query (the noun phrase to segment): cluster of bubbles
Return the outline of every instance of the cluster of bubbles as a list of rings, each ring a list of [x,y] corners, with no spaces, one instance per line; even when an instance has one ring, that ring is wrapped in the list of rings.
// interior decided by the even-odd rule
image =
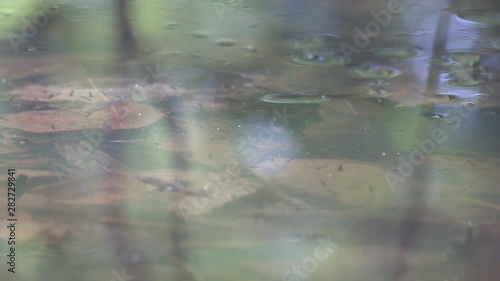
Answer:
[[[450,51],[433,60],[435,61],[433,62],[439,64],[441,70],[448,75],[449,79],[448,83],[453,86],[464,87],[477,87],[483,84],[484,80],[482,78],[481,72],[478,65],[481,58],[484,54],[478,52],[460,51]]]
[[[341,48],[341,40],[338,36],[330,34],[313,34],[294,38],[289,41],[291,51],[291,55],[287,57],[287,61],[298,66],[319,68],[338,67],[343,67],[348,66],[350,59],[346,58]],[[349,73],[352,77],[364,79],[364,83],[368,89],[367,93],[378,98],[386,96],[388,92],[384,88],[389,85],[389,80],[397,77],[401,74],[401,70],[382,64],[372,62],[355,65],[351,67]],[[321,91],[311,90],[299,91],[291,93],[270,93],[261,98],[263,102],[292,104],[303,103],[315,103],[328,101],[332,98]],[[398,47],[370,49],[364,52],[376,58],[391,62],[406,59],[416,58],[420,56],[421,50],[417,48],[409,46],[398,46]]]

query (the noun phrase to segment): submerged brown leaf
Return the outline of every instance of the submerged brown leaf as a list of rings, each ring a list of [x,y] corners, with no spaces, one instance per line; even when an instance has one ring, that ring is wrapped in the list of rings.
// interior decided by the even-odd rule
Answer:
[[[100,128],[102,125],[102,120],[91,118],[85,118],[85,116],[77,112],[66,110],[57,111],[47,110],[41,111],[28,111],[17,113],[4,115],[4,118],[0,120],[0,126],[32,133],[46,133],[51,132],[74,131],[78,130]]]
[[[83,112],[79,112],[68,110],[52,110],[30,111],[4,115],[0,122],[0,126],[12,129],[16,129],[30,133],[47,133],[56,132],[75,131],[87,129],[109,129],[113,130],[120,129],[136,129],[148,126],[163,118],[164,114],[153,107],[148,105],[133,103],[129,103],[119,108],[112,108],[104,109],[87,117]]]

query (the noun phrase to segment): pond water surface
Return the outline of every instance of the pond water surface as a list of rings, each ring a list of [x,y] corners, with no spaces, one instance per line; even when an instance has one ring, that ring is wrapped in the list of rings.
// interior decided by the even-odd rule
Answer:
[[[498,281],[500,262],[499,130],[500,126],[500,6],[492,1],[326,1],[297,1],[195,0],[141,1],[26,0],[0,2],[0,149],[1,183],[0,280],[311,280]]]

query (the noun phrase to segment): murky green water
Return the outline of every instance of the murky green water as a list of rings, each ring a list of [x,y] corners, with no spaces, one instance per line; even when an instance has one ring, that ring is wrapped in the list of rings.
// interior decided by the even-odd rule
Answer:
[[[1,183],[0,280],[352,280],[465,280],[499,280],[500,200],[498,189],[499,106],[500,74],[498,4],[486,2],[352,1],[102,1],[56,0],[41,2],[27,0],[0,2],[0,149]]]

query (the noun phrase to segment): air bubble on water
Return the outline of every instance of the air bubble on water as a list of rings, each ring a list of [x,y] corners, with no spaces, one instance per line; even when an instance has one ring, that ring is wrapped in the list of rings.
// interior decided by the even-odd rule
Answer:
[[[134,263],[136,263],[140,261],[141,259],[141,258],[140,254],[136,253],[135,253],[130,256],[130,260]]]
[[[251,45],[247,45],[243,47],[243,51],[244,50],[248,52],[256,52],[257,50],[257,48],[255,46]]]
[[[171,22],[164,24],[164,26],[163,27],[167,29],[169,29],[177,26],[180,24],[177,22]]]
[[[266,96],[261,97],[261,101],[272,103],[291,104],[303,104],[318,103],[322,102],[329,101],[331,98],[320,91],[314,90],[301,90],[291,93],[271,93],[264,95]]]
[[[297,242],[303,239],[302,238],[300,235],[291,235],[287,237],[286,236],[286,240],[290,242]]]
[[[191,34],[192,37],[196,39],[203,39],[208,37],[208,34],[204,32],[200,31],[196,31]]]
[[[493,47],[497,49],[500,49],[500,39],[499,39],[493,43]]]
[[[224,47],[228,47],[233,46],[235,45],[235,41],[234,41],[230,39],[222,39],[217,41],[217,44]]]

